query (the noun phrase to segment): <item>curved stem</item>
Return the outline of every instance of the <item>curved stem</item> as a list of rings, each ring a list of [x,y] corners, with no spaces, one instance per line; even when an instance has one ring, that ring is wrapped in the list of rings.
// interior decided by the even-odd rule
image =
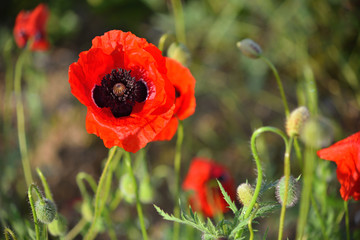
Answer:
[[[75,238],[81,231],[84,227],[86,225],[87,221],[85,218],[82,218],[74,227],[71,231],[70,230],[64,238],[64,240],[71,240]]]
[[[263,56],[260,56],[260,57],[271,69],[276,79],[279,89],[280,93],[283,103],[285,111],[286,118],[288,116],[290,112],[289,111],[288,103],[287,101],[283,87],[283,85],[278,73],[278,72],[275,67],[270,60]]]
[[[92,176],[84,172],[81,172],[77,174],[76,179],[77,184],[80,190],[81,194],[84,198],[89,198],[88,194],[86,190],[85,184],[84,184],[83,180],[86,180],[90,186],[94,193],[96,193],[97,189],[97,185],[95,181]]]
[[[36,193],[37,194],[40,201],[44,204],[45,204],[43,197],[40,192],[38,188],[35,184],[31,183],[28,189],[28,196],[30,204],[32,211],[34,221],[36,236],[36,240],[40,240],[40,236],[39,225],[37,218],[37,216],[35,208],[34,200],[32,194],[32,190],[34,189]]]
[[[349,218],[348,203],[347,201],[344,201],[345,216],[346,230],[346,239],[349,240],[350,240],[350,236],[349,223]]]
[[[109,155],[99,181],[99,183],[96,191],[95,202],[95,211],[93,220],[89,230],[84,239],[89,240],[91,240],[95,238],[97,233],[95,231],[96,224],[97,220],[101,214],[107,199],[108,193],[108,189],[104,190],[109,171],[108,170],[115,154],[117,147],[115,146],[109,150]]]
[[[25,129],[24,110],[21,94],[22,89],[21,86],[22,71],[24,62],[28,54],[29,50],[24,50],[20,55],[16,63],[15,69],[14,82],[14,90],[16,98],[16,110],[17,118],[18,138],[20,151],[25,179],[28,187],[33,181],[27,146]]]
[[[145,240],[149,239],[148,238],[145,225],[142,209],[142,206],[139,197],[139,192],[137,182],[132,168],[131,163],[130,154],[127,152],[125,152],[125,163],[128,169],[128,171],[130,175],[133,180],[133,183],[135,187],[136,203],[137,210],[140,224],[143,238]]]
[[[258,129],[252,134],[251,141],[251,149],[256,163],[258,176],[257,177],[257,181],[253,197],[245,213],[244,217],[245,219],[249,217],[253,208],[255,204],[261,188],[262,180],[262,169],[259,156],[257,152],[256,145],[256,139],[261,133],[266,132],[272,132],[277,134],[282,137],[285,143],[287,149],[288,147],[288,141],[286,135],[280,130],[276,128],[272,127],[262,127]]]
[[[177,137],[175,154],[174,161],[175,181],[175,189],[174,200],[175,204],[174,209],[174,216],[178,218],[179,218],[180,214],[180,209],[178,203],[180,196],[180,177],[181,157],[181,149],[183,141],[183,134],[184,136],[183,130],[183,126],[182,121],[179,121],[179,123],[177,133]],[[173,240],[178,240],[179,237],[180,225],[179,223],[174,221],[174,223]]]
[[[16,237],[12,230],[6,227],[5,228],[4,232],[5,236],[5,239],[8,240],[9,240],[9,235],[8,237],[9,233],[13,239],[16,240],[18,239]]]
[[[186,44],[186,40],[185,27],[183,10],[181,0],[171,0],[172,5],[174,14],[175,25],[175,29],[176,35],[178,41],[184,44]]]
[[[286,209],[286,207],[288,199],[289,179],[290,179],[290,156],[291,148],[294,138],[292,137],[290,137],[289,144],[287,144],[286,149],[284,160],[284,168],[285,186],[284,195],[283,199],[282,204],[280,219],[278,236],[278,240],[281,240],[282,238],[284,224]]]

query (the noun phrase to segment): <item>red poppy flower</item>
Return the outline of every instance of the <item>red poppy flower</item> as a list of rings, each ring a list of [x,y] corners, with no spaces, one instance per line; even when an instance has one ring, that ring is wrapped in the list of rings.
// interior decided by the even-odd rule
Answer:
[[[20,48],[24,47],[31,38],[31,42],[32,40],[31,50],[46,50],[50,47],[46,36],[46,31],[45,29],[47,21],[49,15],[49,11],[45,4],[40,4],[32,11],[25,11],[23,10],[17,15],[13,32],[15,40],[17,44]]]
[[[360,132],[357,133],[352,135],[347,138],[340,141],[327,148],[318,151],[317,153],[320,158],[327,160],[334,161],[337,165],[337,177],[341,185],[340,193],[342,197],[346,202],[351,196],[356,200],[360,200]]]
[[[205,158],[194,158],[182,186],[184,190],[191,190],[192,194],[189,199],[189,203],[194,210],[202,212],[207,217],[211,217],[221,212],[225,212],[229,210],[227,207],[228,205],[224,199],[220,189],[217,184],[216,179],[220,181],[225,190],[233,201],[235,198],[235,188],[234,181],[230,174],[225,167],[210,160]]]
[[[170,121],[162,131],[158,134],[154,140],[171,140],[175,134],[178,126],[178,119],[183,120],[190,116],[194,113],[196,104],[195,95],[195,80],[188,68],[185,67],[175,60],[167,57],[166,59],[167,75],[170,81],[175,88],[175,97],[176,95],[174,115]]]
[[[106,147],[119,146],[130,152],[135,152],[154,139],[170,120],[174,113],[175,91],[166,74],[165,58],[161,54],[160,50],[142,38],[137,37],[131,33],[118,30],[113,30],[93,39],[91,48],[87,51],[80,53],[78,62],[71,64],[69,70],[69,81],[73,95],[87,107],[86,128],[89,133],[95,134],[103,140]]]

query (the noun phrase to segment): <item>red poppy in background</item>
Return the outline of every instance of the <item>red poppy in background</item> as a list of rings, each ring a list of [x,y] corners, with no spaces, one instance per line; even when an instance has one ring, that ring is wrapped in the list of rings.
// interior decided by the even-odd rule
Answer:
[[[220,181],[225,190],[231,198],[233,200],[235,200],[235,188],[234,181],[230,174],[225,167],[210,160],[205,158],[194,158],[191,163],[189,170],[182,186],[184,190],[193,191],[189,198],[189,203],[194,210],[202,212],[207,217],[212,217],[219,213],[223,213],[229,210],[228,205],[224,199],[220,189],[217,184],[216,179]]]
[[[80,53],[78,62],[71,64],[69,70],[69,81],[72,93],[79,101],[87,107],[86,128],[89,133],[95,134],[103,140],[106,147],[118,146],[134,153],[151,141],[162,131],[173,115],[175,106],[175,90],[168,78],[165,57],[161,56],[161,51],[152,44],[148,43],[145,39],[137,37],[131,33],[118,30],[113,30],[93,39],[91,48],[87,51]]]
[[[327,148],[318,151],[317,153],[320,158],[327,160],[334,161],[337,165],[337,177],[341,185],[340,191],[342,198],[346,201],[352,196],[355,200],[360,200],[360,132],[358,132],[338,142]]]
[[[178,124],[178,119],[183,120],[190,116],[194,113],[196,104],[195,93],[195,83],[196,81],[189,70],[189,69],[181,65],[180,63],[173,59],[166,57],[167,76],[175,88],[175,94],[176,98],[175,105],[174,115],[170,121],[162,131],[158,134],[154,140],[171,140],[175,134],[177,130]]]
[[[47,39],[46,32],[46,25],[49,14],[49,11],[45,4],[39,4],[34,10],[30,11],[25,11],[23,10],[17,15],[13,32],[16,43],[18,47],[23,48],[27,43],[30,39],[32,41],[31,50],[47,50],[49,47],[49,43]]]

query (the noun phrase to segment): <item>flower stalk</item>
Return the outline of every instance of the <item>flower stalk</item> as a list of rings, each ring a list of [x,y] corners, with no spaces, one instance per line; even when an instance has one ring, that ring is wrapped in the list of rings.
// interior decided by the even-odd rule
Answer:
[[[139,192],[137,182],[131,165],[131,161],[130,154],[127,152],[125,152],[125,163],[128,169],[129,174],[133,181],[135,188],[136,204],[139,220],[143,238],[143,240],[147,240],[148,238],[145,225],[143,214],[142,207],[139,197]]]
[[[251,141],[251,146],[252,154],[253,154],[257,169],[257,173],[258,173],[256,186],[254,192],[254,194],[248,208],[247,209],[245,213],[244,218],[245,219],[249,217],[256,202],[258,196],[260,192],[262,181],[262,168],[259,156],[256,147],[256,138],[261,134],[265,132],[272,132],[282,137],[285,143],[286,149],[290,148],[288,146],[289,144],[286,136],[285,133],[278,129],[279,128],[272,127],[266,126],[268,127],[262,127],[258,129],[252,134]]]
[[[281,240],[282,238],[285,217],[286,207],[288,200],[289,178],[290,180],[290,154],[292,145],[294,138],[295,137],[290,137],[289,143],[286,146],[286,148],[284,160],[284,171],[285,183],[285,187],[282,205],[280,219],[279,227],[278,240]]]
[[[25,125],[24,108],[22,98],[22,91],[21,82],[23,66],[26,59],[29,53],[29,49],[25,49],[20,55],[17,61],[15,66],[14,85],[14,90],[16,98],[16,109],[17,119],[18,139],[20,151],[22,162],[23,169],[26,183],[28,187],[32,184],[33,180],[31,169],[30,161],[29,159],[27,145],[25,129]]]
[[[115,154],[117,150],[116,146],[109,150],[109,155],[99,181],[99,183],[96,191],[95,202],[95,208],[93,220],[89,230],[84,239],[89,240],[95,239],[96,235],[95,228],[97,219],[98,219],[102,212],[106,202],[107,197],[109,193],[108,189],[104,190],[108,177],[109,174],[111,174],[109,170],[111,164]]]
[[[350,240],[350,232],[349,228],[350,230],[349,223],[349,216],[348,205],[348,201],[345,201],[344,199],[345,218],[346,232],[346,239],[349,240]]]
[[[181,0],[171,0],[172,5],[174,14],[175,25],[175,29],[176,35],[178,41],[184,44],[186,44],[185,24],[184,19],[183,9],[182,5]]]
[[[179,121],[179,123],[177,133],[177,137],[175,154],[174,161],[175,181],[175,190],[174,199],[176,203],[179,200],[180,196],[180,178],[181,158],[181,149],[183,141],[183,134],[184,136],[183,130],[183,126],[182,121]],[[173,237],[174,240],[177,240],[179,237],[180,224],[178,222],[174,222],[174,226]],[[174,209],[174,216],[179,218],[180,214],[180,209],[178,204],[175,204]]]

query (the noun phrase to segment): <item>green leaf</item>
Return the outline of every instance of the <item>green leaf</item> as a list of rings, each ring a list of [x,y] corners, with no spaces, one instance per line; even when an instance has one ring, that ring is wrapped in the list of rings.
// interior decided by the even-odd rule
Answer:
[[[236,213],[238,210],[235,204],[231,199],[230,197],[225,190],[222,185],[218,180],[216,180],[218,184],[223,195],[224,199],[228,204],[229,205],[228,207],[234,212],[232,213]]]

